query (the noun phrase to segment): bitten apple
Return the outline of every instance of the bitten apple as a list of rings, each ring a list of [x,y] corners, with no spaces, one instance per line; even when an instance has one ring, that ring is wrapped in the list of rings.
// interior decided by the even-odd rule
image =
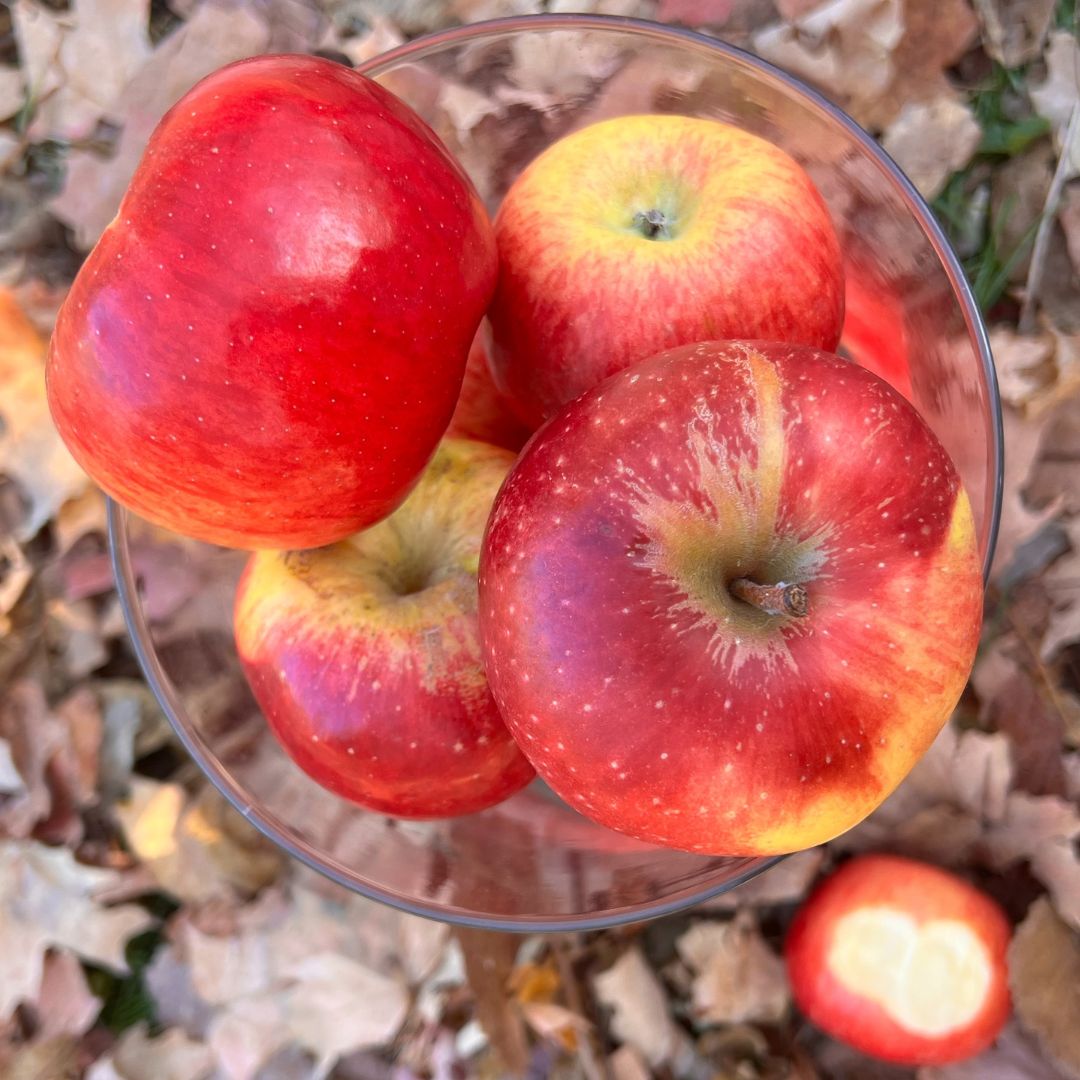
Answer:
[[[950,872],[913,860],[889,855],[867,855],[850,860],[818,887],[799,911],[790,930],[784,949],[794,998],[804,1013],[825,1031],[870,1056],[906,1065],[928,1065],[962,1060],[988,1048],[1006,1022],[1010,1009],[1006,956],[1011,931],[1004,913],[993,900]]]
[[[806,172],[786,153],[762,138],[718,121],[670,115],[645,115],[610,119],[576,131],[552,145],[526,168],[509,190],[494,222],[500,261],[499,284],[489,313],[493,331],[492,363],[497,385],[512,398],[521,416],[536,425],[564,404],[612,373],[666,348],[713,338],[764,338],[835,349],[843,320],[843,268],[838,240],[825,204]]]
[[[469,346],[494,288],[496,258],[491,225],[471,183],[427,125],[385,89],[340,64],[308,56],[268,56],[227,66],[200,82],[160,121],[115,218],[82,267],[58,318],[46,372],[54,421],[76,459],[111,496],[157,523],[206,541],[246,548],[309,547],[335,541],[387,515],[402,501],[432,453],[454,410]]]
[[[482,532],[494,495],[514,457],[509,452],[476,442],[445,439],[408,500],[387,519],[341,543],[313,551],[259,552],[251,557],[237,592],[234,633],[243,668],[272,730],[292,759],[323,786],[372,810],[404,817],[447,817],[484,809],[520,789],[534,775],[499,716],[484,677],[476,624],[476,571]]]
[[[980,563],[969,502],[948,455],[915,410],[880,378],[851,363],[809,347],[721,341],[678,348],[619,373],[569,405],[534,436],[511,472],[492,510],[480,566],[480,624],[490,684],[507,723],[541,776],[572,806],[600,823],[649,841],[692,851],[751,856],[790,852],[826,841],[857,823],[890,793],[931,743],[962,693],[979,639],[982,598]]]
[[[521,450],[533,429],[518,419],[509,400],[495,386],[489,367],[483,323],[469,351],[462,388],[456,408],[446,433],[447,436],[480,440],[515,451]]]

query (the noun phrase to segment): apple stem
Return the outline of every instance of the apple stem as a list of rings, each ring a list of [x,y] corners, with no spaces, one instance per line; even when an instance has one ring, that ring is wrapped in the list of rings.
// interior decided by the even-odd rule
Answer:
[[[779,582],[774,585],[762,585],[745,578],[740,578],[731,583],[730,588],[731,593],[740,600],[753,606],[770,615],[786,615],[802,618],[808,614],[808,597],[806,589],[802,585]]]
[[[665,237],[670,236],[668,219],[664,213],[656,208],[636,213],[633,219],[634,226],[647,238],[653,239],[661,235]]]

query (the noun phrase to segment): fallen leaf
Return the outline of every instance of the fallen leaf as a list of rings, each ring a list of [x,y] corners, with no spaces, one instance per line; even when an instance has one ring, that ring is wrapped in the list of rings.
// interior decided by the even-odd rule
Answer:
[[[143,971],[144,982],[154,1002],[157,1020],[166,1027],[180,1027],[194,1035],[205,1038],[215,1012],[195,990],[190,966],[180,955],[180,950],[170,942],[162,945],[155,951],[150,963]]]
[[[26,101],[26,89],[23,74],[18,68],[0,67],[0,121],[8,120],[22,109]]]
[[[120,972],[128,971],[123,952],[127,940],[154,924],[153,916],[131,904],[105,908],[97,903],[94,895],[116,881],[120,876],[116,871],[78,864],[69,850],[25,841],[0,842],[0,954],[5,958],[0,970],[0,1018],[5,1017],[20,1000],[32,1001],[41,983],[46,949],[50,946],[66,948],[86,959]]]
[[[1065,236],[1067,247],[1071,261],[1075,270],[1080,274],[1080,182],[1075,182],[1065,188],[1058,212],[1059,221]]]
[[[1003,495],[997,545],[991,575],[992,580],[1011,563],[1019,546],[1035,534],[1044,523],[1056,517],[1061,506],[1055,500],[1035,510],[1027,504],[1024,493],[1040,450],[1046,421],[1024,417],[1014,409],[1005,406],[1002,411],[1005,444],[1010,449],[1004,460]]]
[[[991,57],[1008,69],[1015,68],[1035,58],[1040,54],[1054,14],[1056,0],[973,0],[983,29],[983,46]]]
[[[1055,796],[1034,796],[1018,791],[1009,794],[1004,817],[989,829],[986,838],[986,846],[991,865],[1000,870],[1019,860],[1027,860],[1033,873],[1047,888],[1059,916],[1075,928],[1080,928],[1080,859],[1075,844],[1080,834],[1080,815],[1073,804]]]
[[[652,1075],[640,1052],[630,1045],[623,1045],[609,1055],[607,1062],[611,1080],[651,1080]]]
[[[769,61],[815,84],[849,110],[859,120],[874,99],[886,91],[894,75],[893,55],[904,35],[903,0],[828,0],[789,22],[782,22],[758,32],[752,39],[754,51]]]
[[[283,856],[212,789],[205,786],[190,804],[180,785],[159,783],[142,777],[132,777],[129,798],[114,808],[131,851],[149,868],[162,889],[187,902],[203,902],[216,898],[234,899],[251,894],[273,881],[283,866]]]
[[[185,23],[168,35],[133,75],[114,104],[115,119],[124,126],[113,156],[106,160],[91,151],[75,149],[69,153],[67,179],[63,192],[50,203],[52,211],[75,231],[77,243],[88,250],[114,215],[154,127],[169,107],[204,76],[227,63],[264,52],[269,44],[269,28],[248,6],[225,7],[209,2],[200,4]]]
[[[80,1036],[89,1029],[101,1010],[102,1001],[90,991],[82,965],[72,953],[64,950],[50,950],[45,957],[40,989],[34,1004],[41,1025],[35,1038],[50,1038],[60,1036]]]
[[[282,997],[286,1028],[295,1040],[328,1063],[345,1053],[364,1047],[382,1045],[391,1041],[408,1014],[408,994],[403,986],[368,969],[347,957],[331,953],[317,953],[306,957],[282,972],[294,982]]]
[[[612,1010],[611,1032],[618,1041],[636,1049],[652,1067],[656,1068],[676,1060],[686,1052],[689,1039],[672,1019],[666,993],[638,947],[632,946],[609,969],[593,977],[593,986],[598,1003]]]
[[[730,17],[735,5],[735,0],[661,0],[654,16],[657,21],[669,23],[678,23],[692,28],[715,27],[722,27]]]
[[[59,18],[32,0],[16,0],[12,8],[13,22],[36,103],[29,131],[34,140],[54,139],[76,141],[89,137],[99,119],[108,114],[126,84],[151,53],[148,35],[150,0],[73,0],[71,11]]]
[[[906,103],[882,135],[882,145],[927,200],[933,199],[942,191],[950,175],[967,164],[977,149],[982,137],[982,131],[970,107],[951,96],[943,96],[931,101]]]
[[[216,1015],[209,1026],[208,1041],[216,1062],[230,1080],[252,1080],[273,1054],[289,1041],[289,1032],[285,1024],[284,1008],[272,994],[241,999],[227,1010]]]
[[[1077,73],[1080,69],[1080,45],[1072,32],[1062,29],[1050,33],[1044,56],[1047,77],[1038,84],[1029,84],[1028,92],[1036,112],[1050,122],[1059,137],[1063,134],[1080,96]]]
[[[176,1028],[170,1029],[153,1038],[148,1037],[145,1026],[141,1024],[126,1031],[110,1054],[93,1065],[87,1073],[86,1080],[208,1080],[213,1071],[214,1061],[209,1047],[192,1039],[184,1032]]]
[[[1065,731],[1062,717],[1040,689],[1031,673],[1017,664],[1011,676],[1000,687],[984,712],[991,726],[1011,738],[1014,787],[1032,795],[1064,795],[1065,779],[1061,753]]]
[[[705,1023],[775,1023],[783,1017],[788,1007],[789,995],[783,960],[775,954],[760,935],[755,918],[749,911],[741,911],[729,922],[695,922],[677,941],[678,954],[695,973],[692,1001],[695,1016]]]
[[[80,1075],[78,1045],[76,1040],[68,1036],[62,1036],[33,1042],[18,1049],[10,1062],[6,1063],[4,1080],[77,1080]]]
[[[1058,917],[1047,899],[1037,899],[1015,932],[1008,951],[1009,979],[1015,1013],[1022,1026],[1033,1035],[1046,1054],[1072,1077],[1080,1077],[1080,1026],[1076,1023],[1080,1012],[1080,940]]]
[[[570,1052],[575,1051],[581,1038],[588,1035],[591,1026],[585,1018],[563,1006],[553,1002],[531,1001],[521,1005],[522,1015],[536,1034]]]
[[[0,430],[0,472],[15,482],[24,497],[25,509],[13,533],[18,540],[28,540],[55,514],[65,501],[81,494],[88,484],[88,479],[69,454],[51,420],[46,399],[44,367],[45,343],[26,318],[14,297],[8,290],[0,289],[0,412],[4,421]]]
[[[1054,341],[1049,333],[1034,335],[1020,335],[1011,326],[997,326],[990,331],[990,345],[1003,401],[1016,408],[1022,408],[1035,398],[1051,384],[1055,376],[1053,361]]]
[[[916,1080],[1068,1080],[1063,1074],[1044,1058],[1032,1041],[1015,1023],[1009,1023],[990,1048],[977,1056],[964,1061],[946,1065],[925,1067],[918,1071]]]

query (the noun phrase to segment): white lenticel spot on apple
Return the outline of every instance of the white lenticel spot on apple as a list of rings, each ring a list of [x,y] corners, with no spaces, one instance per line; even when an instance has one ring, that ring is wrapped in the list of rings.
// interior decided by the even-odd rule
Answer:
[[[669,754],[667,752],[663,752],[659,755],[661,760],[666,760],[669,758]]]
[[[665,702],[662,700],[658,700],[654,703],[654,707],[659,710],[665,708]]]
[[[616,760],[610,761],[610,766],[613,770],[618,769],[620,763]]]

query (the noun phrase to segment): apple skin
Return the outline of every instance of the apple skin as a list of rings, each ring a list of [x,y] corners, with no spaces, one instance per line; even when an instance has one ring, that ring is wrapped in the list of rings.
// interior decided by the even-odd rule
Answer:
[[[115,218],[86,260],[59,315],[47,366],[49,401],[56,424],[75,458],[107,492],[148,519],[199,539],[241,548],[313,547],[337,540],[387,515],[401,502],[431,455],[453,412],[469,346],[494,288],[497,265],[491,224],[471,183],[428,127],[385,89],[341,65],[314,57],[281,55],[240,61],[205,78],[162,118]]]
[[[496,387],[489,366],[484,323],[482,324],[469,351],[461,393],[446,436],[478,440],[518,452],[524,445],[534,429],[518,419],[509,400]]]
[[[947,454],[914,409],[882,380],[854,364],[811,348],[770,343],[713,342],[674,349],[619,373],[573,402],[534,436],[506,480],[488,522],[480,568],[480,625],[490,685],[506,722],[543,779],[571,806],[603,825],[652,842],[696,852],[751,856],[787,853],[823,842],[853,826],[884,800],[933,741],[962,693],[979,640],[983,588],[970,505]],[[762,583],[801,582],[810,598],[808,616],[770,615],[732,596],[728,584],[741,576]]]
[[[493,333],[492,364],[497,386],[510,396],[522,418],[536,425],[605,377],[666,348],[710,339],[761,338],[834,349],[839,341],[844,309],[843,265],[838,239],[826,205],[807,174],[788,154],[763,139],[715,120],[652,115],[621,117],[593,124],[557,141],[528,166],[507,192],[494,222],[500,262],[499,283],[489,313]],[[647,238],[634,216],[652,210],[662,211],[670,223],[671,238]]]
[[[1008,920],[996,902],[955,875],[916,860],[889,855],[866,855],[850,860],[817,888],[796,915],[785,942],[785,956],[794,997],[801,1010],[822,1029],[866,1054],[886,1061],[915,1066],[959,1061],[978,1054],[993,1042],[1011,1012],[1006,954],[1011,932]],[[909,990],[913,993],[908,1016],[896,1016],[891,996]],[[967,994],[964,998],[961,972],[968,977]]]
[[[480,443],[445,439],[410,497],[391,517],[341,543],[316,550],[254,553],[238,585],[234,619],[236,646],[247,678],[274,734],[292,759],[325,788],[375,811],[402,817],[448,817],[473,812],[497,803],[526,784],[534,774],[500,718],[484,677],[476,620],[476,572],[483,529],[494,495],[514,458],[510,452]]]

